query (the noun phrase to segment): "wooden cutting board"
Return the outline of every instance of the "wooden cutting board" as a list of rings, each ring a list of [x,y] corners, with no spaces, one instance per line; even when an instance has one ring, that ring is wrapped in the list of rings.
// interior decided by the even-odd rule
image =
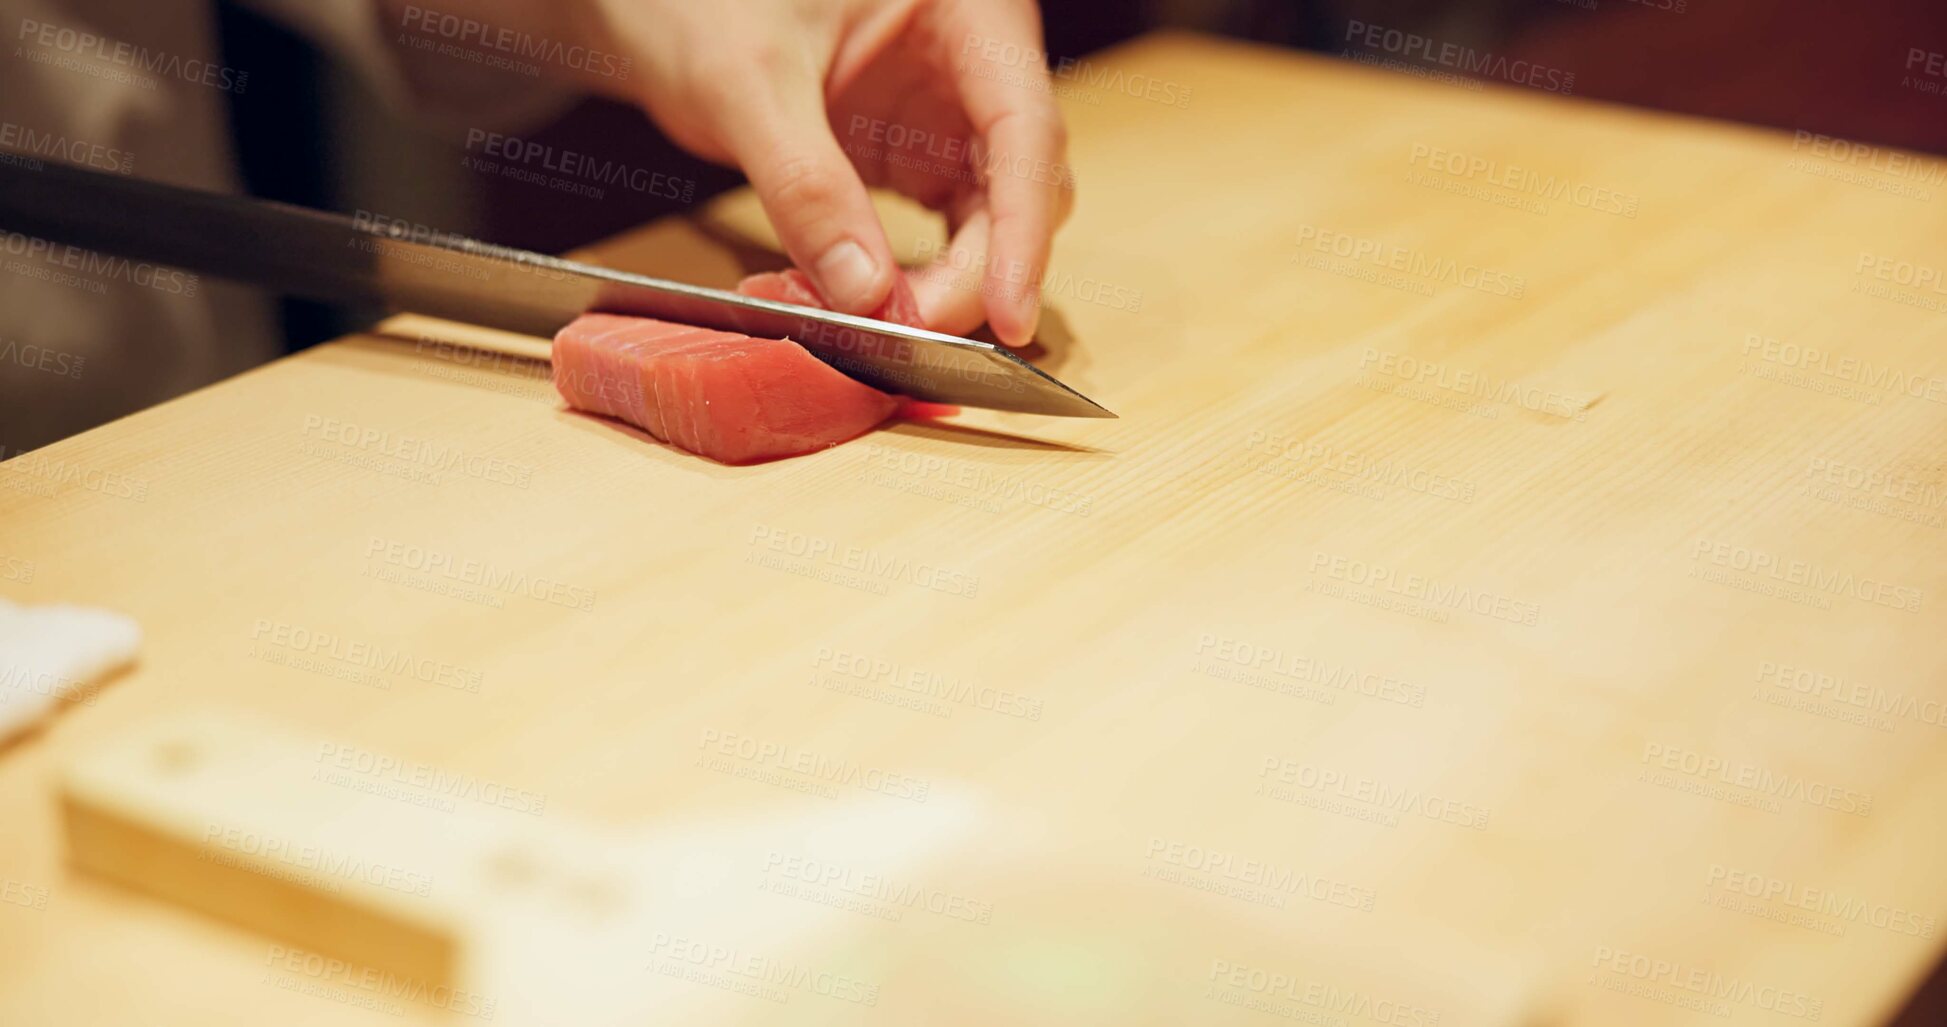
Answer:
[[[1336,1023],[1370,1025],[1872,1022],[1892,1012],[1941,953],[1947,705],[1947,292],[1938,165],[1918,158],[1500,88],[1474,89],[1197,38],[1164,35],[1098,56],[1064,88],[1080,202],[1057,247],[1042,361],[1122,419],[1072,422],[974,411],[950,425],[900,425],[818,456],[745,469],[713,466],[559,407],[538,363],[447,347],[448,327],[410,320],[313,350],[0,466],[0,555],[7,598],[108,604],[139,618],[150,637],[140,665],[0,757],[0,1022],[442,1023],[523,1004],[577,972],[596,1011],[644,1001],[696,1023]],[[68,867],[56,799],[57,775],[163,718],[200,709],[264,718],[353,755],[329,780],[374,802],[423,806],[427,824],[477,805],[609,852],[728,837],[707,881],[674,874],[653,900],[690,903],[687,928],[603,935],[600,960],[511,960],[463,1004],[430,1000]],[[769,254],[755,205],[741,196],[595,248],[606,264],[721,285]],[[909,255],[931,241],[912,211],[888,208]],[[377,752],[458,776],[361,770]]]

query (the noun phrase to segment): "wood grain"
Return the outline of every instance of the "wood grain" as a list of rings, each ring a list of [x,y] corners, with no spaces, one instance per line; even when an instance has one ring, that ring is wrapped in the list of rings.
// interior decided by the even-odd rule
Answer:
[[[580,971],[616,1002],[667,994],[691,1022],[1508,1024],[1877,1023],[1940,955],[1947,678],[1940,591],[1947,582],[1947,360],[1937,244],[1947,220],[1915,174],[1835,161],[1793,137],[1497,88],[1478,90],[1193,38],[1166,35],[1109,52],[1091,66],[1186,86],[1182,108],[1079,81],[1065,93],[1080,201],[1056,248],[1044,364],[1122,419],[1066,422],[976,411],[949,425],[902,425],[815,457],[749,468],[718,468],[558,407],[538,362],[442,348],[447,327],[408,321],[306,353],[0,466],[0,552],[37,568],[8,598],[100,602],[136,615],[152,639],[139,667],[0,759],[0,875],[46,901],[1,908],[0,1022],[393,1023],[460,1016],[278,963],[267,939],[81,877],[64,867],[50,775],[126,730],[186,708],[231,708],[545,798],[544,823],[602,825],[646,840],[745,830],[712,878],[669,883],[724,916],[695,937],[616,937]],[[597,248],[608,264],[722,285],[768,255],[760,217],[744,196]],[[843,844],[860,809],[914,844],[875,859]],[[511,958],[483,989],[514,1011],[547,964]],[[912,211],[891,212],[909,254],[930,241]],[[790,969],[852,982],[842,997],[791,980]]]

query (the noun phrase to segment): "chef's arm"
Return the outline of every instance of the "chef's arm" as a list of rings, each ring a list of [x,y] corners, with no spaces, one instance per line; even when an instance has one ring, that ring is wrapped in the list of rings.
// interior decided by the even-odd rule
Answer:
[[[443,15],[516,40],[559,41],[618,59],[549,63],[544,73],[586,90],[638,103],[678,144],[706,159],[737,166],[749,177],[792,260],[813,276],[827,300],[840,309],[863,314],[886,300],[897,265],[865,188],[827,123],[824,83],[839,47],[855,34],[861,17],[895,18],[912,5],[836,0],[819,3],[721,0],[378,0],[388,22],[410,22]],[[415,79],[436,78],[451,66],[413,56],[408,66]],[[875,29],[883,33],[899,27],[887,23]],[[626,60],[626,74],[610,70]]]
[[[885,300],[900,269],[867,193],[868,181],[898,189],[948,215],[953,266],[985,268],[974,287],[955,277],[919,277],[915,284],[926,321],[938,329],[964,333],[986,320],[1006,343],[1025,344],[1033,335],[1050,240],[1071,206],[1072,178],[1065,170],[1065,134],[1043,64],[1039,11],[1030,0],[365,0],[391,46],[400,76],[419,96],[451,94],[471,63],[449,51],[504,52],[533,67],[548,85],[609,96],[640,105],[678,144],[704,158],[736,166],[748,176],[792,261],[811,274],[829,303],[841,310],[864,314]],[[930,176],[841,144],[833,128],[843,121],[898,119],[905,128],[978,139],[997,167],[1031,170]],[[997,75],[977,60],[981,52],[1028,53],[1034,57]],[[336,6],[312,0],[251,0],[293,7]]]

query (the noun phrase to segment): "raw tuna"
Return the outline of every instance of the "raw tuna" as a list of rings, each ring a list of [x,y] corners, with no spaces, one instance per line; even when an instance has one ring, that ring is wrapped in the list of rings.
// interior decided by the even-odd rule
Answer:
[[[576,408],[624,420],[677,447],[726,464],[752,463],[816,451],[860,435],[892,415],[898,400],[832,369],[793,341],[753,337],[642,318],[588,313],[558,332],[553,345],[553,380],[563,399]]]
[[[767,272],[748,276],[739,283],[735,290],[745,295],[818,308],[827,308],[807,275],[795,268],[780,272]],[[885,302],[870,315],[876,319],[918,328],[925,328],[909,278],[901,272]],[[927,421],[957,416],[962,412],[958,406],[899,397],[898,417],[905,420]]]
[[[557,389],[570,406],[633,423],[668,444],[728,464],[743,464],[814,452],[863,434],[893,414],[900,400],[847,377],[814,357],[797,342],[709,330],[644,318],[588,313],[560,331],[553,342],[553,378]],[[795,269],[749,276],[736,287],[744,295],[821,308],[826,307],[807,276]],[[911,285],[902,273],[874,318],[922,328]]]

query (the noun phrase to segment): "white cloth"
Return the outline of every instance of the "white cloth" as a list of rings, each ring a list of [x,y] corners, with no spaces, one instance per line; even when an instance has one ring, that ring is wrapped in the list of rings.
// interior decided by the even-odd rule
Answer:
[[[107,610],[71,605],[20,606],[0,598],[0,743],[35,725],[62,701],[89,701],[91,685],[133,660],[141,642],[141,629],[131,618]]]

